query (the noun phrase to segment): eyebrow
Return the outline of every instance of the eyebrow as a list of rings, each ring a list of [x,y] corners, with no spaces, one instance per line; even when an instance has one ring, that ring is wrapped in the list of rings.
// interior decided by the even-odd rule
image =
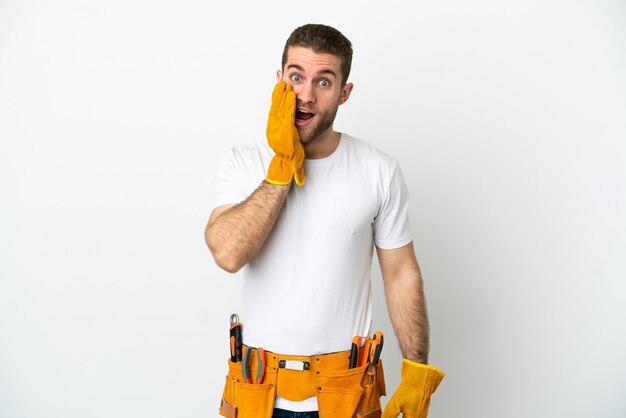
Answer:
[[[304,68],[297,64],[290,64],[287,66],[287,70],[291,69],[295,69],[302,72],[305,72]],[[323,69],[318,72],[318,74],[328,74],[333,76],[336,78],[337,76],[335,72],[331,69]]]

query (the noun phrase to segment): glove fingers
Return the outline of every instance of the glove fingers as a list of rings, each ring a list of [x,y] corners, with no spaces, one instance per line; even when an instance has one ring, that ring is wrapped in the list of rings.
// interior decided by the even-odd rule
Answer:
[[[285,84],[285,88],[283,89],[283,93],[280,99],[280,103],[278,111],[278,119],[281,121],[287,121],[291,115],[289,112],[289,104],[292,99],[294,103],[293,117],[295,123],[295,109],[296,95],[293,91],[291,84]],[[284,81],[281,82],[284,83]]]
[[[273,91],[272,96],[272,103],[271,110],[277,111],[281,96],[282,96],[284,92],[286,87],[286,83],[284,81],[280,81],[282,82],[277,83]]]
[[[397,418],[401,411],[400,408],[394,400],[394,397],[392,397],[384,409],[382,413],[381,418]]]
[[[296,142],[300,144],[301,145],[299,133],[297,128],[295,125],[295,114],[294,117],[294,122],[292,126],[292,137],[294,138],[294,142]]]
[[[290,88],[285,95],[285,100],[283,112],[284,119],[293,126],[295,125],[296,99],[296,95]]]

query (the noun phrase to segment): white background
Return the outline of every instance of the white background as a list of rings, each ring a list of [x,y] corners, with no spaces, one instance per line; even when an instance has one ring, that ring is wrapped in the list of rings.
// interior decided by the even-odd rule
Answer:
[[[410,192],[416,251],[425,276],[432,328],[431,362],[448,373],[432,401],[430,418],[626,417],[626,188],[626,6],[623,1],[561,0],[398,2],[245,2],[105,0],[0,0],[0,418],[168,417],[215,417],[226,370],[228,316],[240,308],[241,277],[217,269],[204,245],[203,232],[212,202],[213,179],[218,159],[228,147],[263,139],[269,100],[285,39],[296,26],[312,22],[334,25],[351,39],[355,49],[352,98],[340,109],[335,128],[368,140],[401,161]],[[386,315],[379,271],[374,266],[375,325],[388,335],[384,356],[390,395],[399,382],[400,357]]]

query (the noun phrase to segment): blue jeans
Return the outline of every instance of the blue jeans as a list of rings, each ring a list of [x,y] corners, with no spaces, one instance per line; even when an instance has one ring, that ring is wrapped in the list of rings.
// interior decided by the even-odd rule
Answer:
[[[274,409],[272,418],[318,418],[319,416],[317,411],[307,412],[295,412],[278,409]]]

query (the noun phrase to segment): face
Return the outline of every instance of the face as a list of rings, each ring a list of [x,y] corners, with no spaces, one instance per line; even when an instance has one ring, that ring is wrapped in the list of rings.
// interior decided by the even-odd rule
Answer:
[[[332,127],[339,105],[344,103],[348,99],[353,85],[349,83],[342,87],[340,70],[341,64],[341,58],[330,54],[322,53],[316,53],[311,49],[304,47],[289,47],[284,71],[277,71],[278,81],[283,80],[292,86],[297,98],[296,125],[300,135],[301,143],[306,144],[325,134],[332,131]]]

